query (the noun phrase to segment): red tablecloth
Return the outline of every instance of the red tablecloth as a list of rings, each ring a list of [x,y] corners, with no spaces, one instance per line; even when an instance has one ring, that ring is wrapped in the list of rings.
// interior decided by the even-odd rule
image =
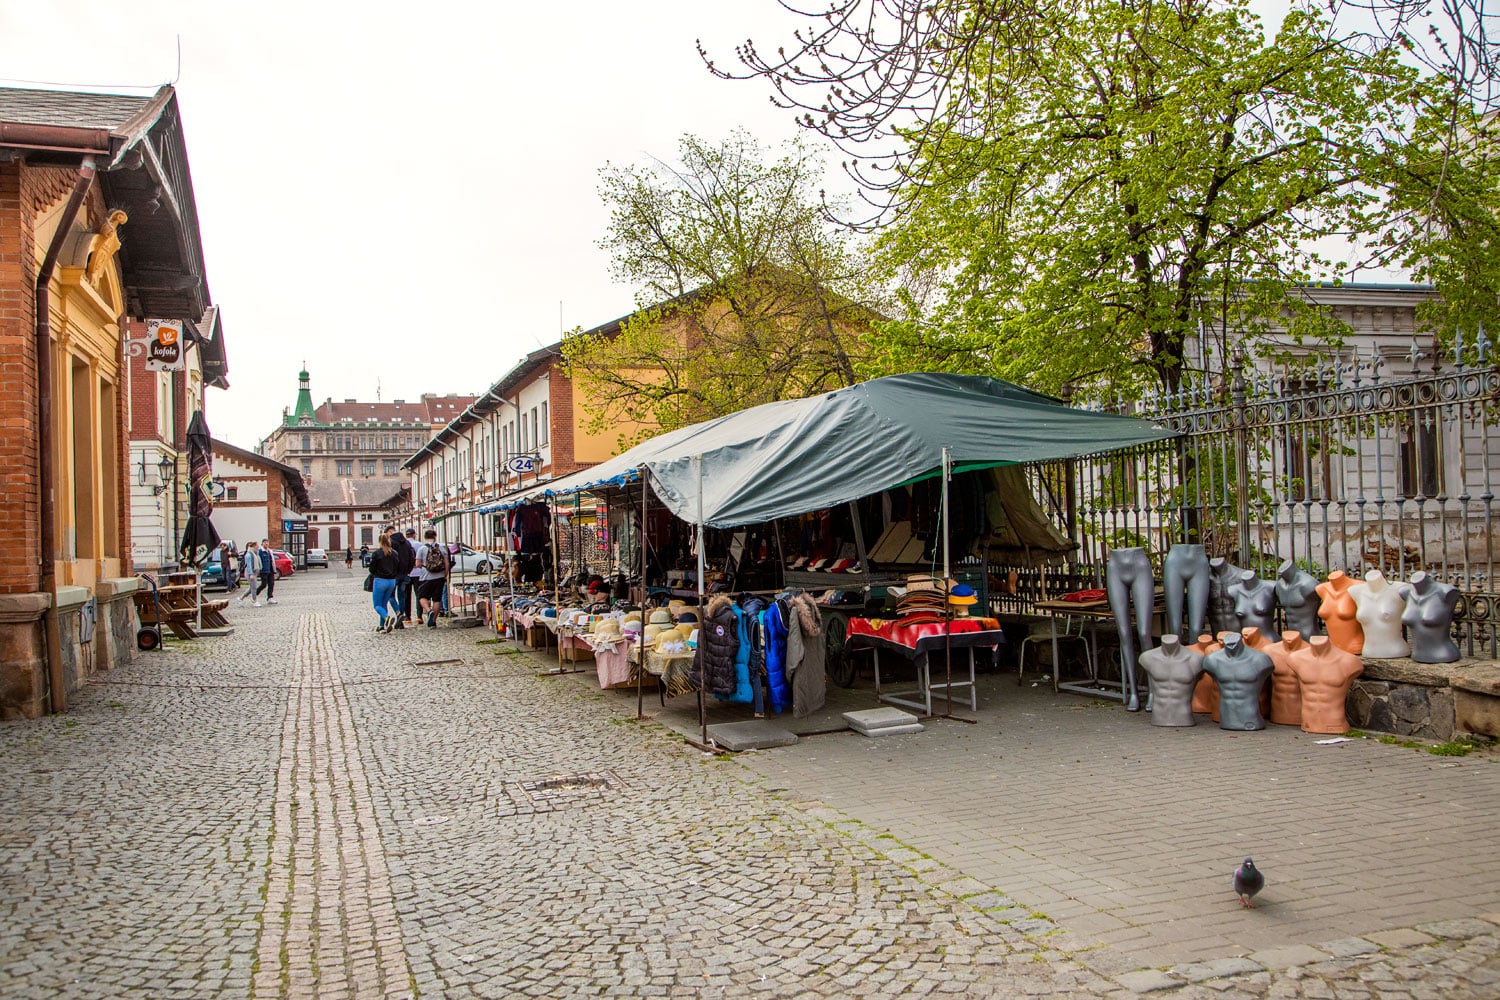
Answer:
[[[945,634],[945,623],[941,621],[925,621],[907,624],[899,620],[856,618],[850,618],[847,635],[851,638],[858,635],[872,636],[915,649],[921,639],[942,638]],[[957,635],[1000,630],[998,621],[991,618],[964,617],[951,619],[951,635]]]

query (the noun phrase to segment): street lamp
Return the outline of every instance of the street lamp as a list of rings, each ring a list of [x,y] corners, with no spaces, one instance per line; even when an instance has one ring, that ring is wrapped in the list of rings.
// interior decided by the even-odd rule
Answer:
[[[170,489],[176,473],[176,459],[170,456],[163,455],[158,464],[158,484],[153,487],[154,495],[159,496]]]

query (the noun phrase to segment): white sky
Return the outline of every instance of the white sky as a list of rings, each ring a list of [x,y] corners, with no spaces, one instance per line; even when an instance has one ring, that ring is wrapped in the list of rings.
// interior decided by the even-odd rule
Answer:
[[[732,63],[734,43],[750,36],[775,48],[792,30],[774,0],[443,4],[408,5],[272,0],[250,4],[194,0],[0,0],[0,86],[57,84],[124,93],[148,93],[177,76],[177,37],[183,50],[178,88],[212,298],[222,307],[232,389],[208,394],[207,417],[215,437],[251,448],[295,401],[297,370],[306,361],[315,400],[374,397],[414,400],[424,391],[478,394],[537,346],[557,341],[561,327],[596,326],[632,310],[633,290],[611,282],[607,257],[595,246],[608,220],[596,192],[599,167],[673,156],[684,131],[716,140],[741,125],[772,146],[796,133],[790,114],[771,107],[764,83],[717,81],[702,67],[693,40],[702,36],[721,65]]]
[[[215,437],[249,448],[273,429],[296,395],[296,372],[306,363],[316,404],[328,399],[415,399],[424,391],[478,394],[531,350],[557,340],[562,329],[600,325],[633,309],[633,290],[611,282],[607,257],[596,247],[608,220],[596,192],[599,167],[674,158],[679,137],[688,131],[715,141],[741,126],[772,147],[797,133],[791,113],[773,108],[765,82],[718,81],[705,70],[693,45],[701,37],[720,66],[734,66],[733,45],[749,37],[771,52],[804,20],[785,14],[774,0],[574,0],[570,3],[433,3],[408,7],[323,0],[263,0],[253,4],[206,0],[0,0],[0,86],[57,85],[143,95],[176,78],[212,297],[223,309],[232,389],[208,394],[207,417]],[[1273,30],[1285,0],[1254,0]],[[829,153],[827,186],[840,189],[837,153]]]

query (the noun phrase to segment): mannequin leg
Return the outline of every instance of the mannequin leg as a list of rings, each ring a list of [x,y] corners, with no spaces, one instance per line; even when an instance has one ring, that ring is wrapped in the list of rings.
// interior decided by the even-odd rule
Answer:
[[[1136,690],[1136,666],[1139,653],[1152,649],[1151,634],[1151,622],[1153,606],[1154,588],[1148,564],[1145,571],[1137,575],[1131,584],[1131,599],[1134,606],[1136,625],[1136,654],[1130,657],[1131,691],[1133,698]],[[1148,688],[1146,710],[1151,710],[1151,700]]]
[[[1189,578],[1186,554],[1182,550],[1184,546],[1175,546],[1168,552],[1163,565],[1163,581],[1168,633],[1182,637],[1183,613],[1187,582]]]
[[[1142,548],[1114,549],[1109,558],[1106,587],[1111,609],[1116,621],[1121,655],[1122,693],[1128,711],[1140,711],[1140,705],[1136,680],[1137,653],[1149,646],[1150,620],[1153,587],[1149,559]],[[1132,629],[1131,602],[1135,604],[1136,628]],[[1137,645],[1137,636],[1144,636]]]

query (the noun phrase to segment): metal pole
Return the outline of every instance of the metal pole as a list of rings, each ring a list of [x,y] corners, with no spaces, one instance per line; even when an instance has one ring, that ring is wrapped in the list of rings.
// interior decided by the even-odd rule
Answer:
[[[694,459],[697,472],[698,494],[697,533],[697,568],[698,612],[701,624],[704,609],[705,543],[703,504],[704,497],[703,482],[702,455],[697,455]],[[700,719],[700,741],[707,746],[706,723],[706,709],[704,697],[704,689],[706,682],[706,669],[700,665],[698,691],[698,703]]]
[[[951,681],[951,634],[952,608],[950,588],[950,562],[949,485],[951,478],[950,451],[945,446],[942,450],[942,473],[941,518],[943,529],[943,592],[945,596],[944,620],[946,692],[946,715],[952,717]],[[930,667],[928,682],[930,695]]]
[[[648,511],[647,507],[648,499],[647,472],[644,467],[641,471],[641,520],[638,541],[640,548],[640,558],[642,599],[640,603],[643,610],[646,604],[647,560],[646,536]],[[643,709],[643,680],[646,669],[646,655],[644,643],[644,633],[645,617],[643,613],[638,639],[637,694],[637,719],[644,718]]]

